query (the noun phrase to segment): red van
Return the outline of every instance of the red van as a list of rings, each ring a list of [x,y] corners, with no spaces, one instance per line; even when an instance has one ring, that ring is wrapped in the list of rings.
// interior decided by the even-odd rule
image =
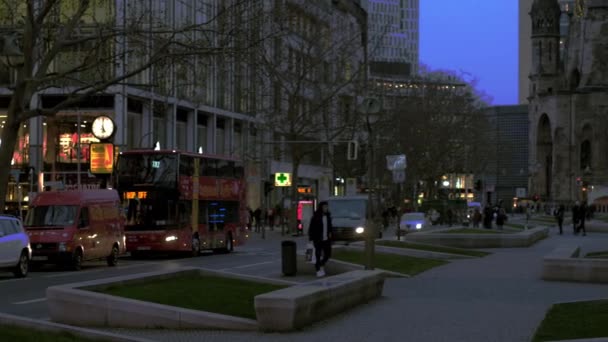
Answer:
[[[121,209],[118,194],[115,190],[106,189],[102,190],[58,191],[46,191],[37,194],[31,204],[24,222],[24,226],[29,236],[32,248],[32,263],[55,263],[67,266],[74,270],[80,270],[83,261],[99,259],[106,259],[109,266],[117,265],[119,255],[125,252],[124,218]]]

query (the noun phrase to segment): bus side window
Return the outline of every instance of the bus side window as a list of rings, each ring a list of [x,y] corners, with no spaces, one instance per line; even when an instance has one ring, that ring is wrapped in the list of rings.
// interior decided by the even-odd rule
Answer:
[[[241,162],[236,162],[234,166],[234,177],[238,179],[244,177],[244,168]]]
[[[189,211],[190,206],[186,205],[188,203],[184,201],[181,202],[180,201],[178,207],[179,223],[189,223],[190,221],[190,209]]]
[[[216,160],[208,159],[202,159],[202,175],[204,176],[208,176],[213,177],[217,176],[217,169]]]
[[[234,162],[231,161],[219,160],[217,162],[217,176],[220,177],[233,178],[234,176]]]
[[[194,159],[192,156],[184,155],[180,155],[180,164],[179,174],[182,175],[188,176],[192,176],[194,171]]]
[[[198,214],[199,220],[199,224],[206,224],[208,223],[207,210],[207,202],[203,201],[199,201],[199,216]]]

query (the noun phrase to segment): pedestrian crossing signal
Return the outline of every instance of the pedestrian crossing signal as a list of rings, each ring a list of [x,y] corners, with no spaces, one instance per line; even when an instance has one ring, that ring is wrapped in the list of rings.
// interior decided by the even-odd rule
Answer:
[[[354,140],[352,140],[348,142],[347,153],[347,160],[357,160],[358,152],[358,142]]]

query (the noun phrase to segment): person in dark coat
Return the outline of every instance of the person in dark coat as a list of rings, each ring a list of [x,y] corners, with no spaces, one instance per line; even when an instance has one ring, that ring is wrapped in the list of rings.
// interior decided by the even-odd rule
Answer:
[[[578,216],[579,220],[575,235],[576,234],[577,234],[582,230],[583,234],[581,235],[586,236],[585,222],[588,209],[586,202],[583,202],[580,206],[578,210]]]
[[[257,208],[253,213],[253,217],[255,222],[255,232],[260,232],[261,228],[262,230],[262,224],[261,219],[262,212],[261,208]]]
[[[324,266],[331,256],[332,248],[331,249],[332,229],[333,229],[331,217],[327,202],[324,201],[319,203],[318,207],[311,219],[308,231],[309,239],[314,244],[316,261],[315,266],[317,272],[317,276],[321,277],[325,276]]]
[[[572,208],[572,216],[573,232],[574,234],[578,234],[578,227],[580,219],[579,212],[580,206],[578,201],[577,200]]]
[[[559,229],[559,234],[562,235],[563,233],[563,225],[564,217],[565,207],[563,204],[559,206],[555,213],[555,217],[557,221]]]

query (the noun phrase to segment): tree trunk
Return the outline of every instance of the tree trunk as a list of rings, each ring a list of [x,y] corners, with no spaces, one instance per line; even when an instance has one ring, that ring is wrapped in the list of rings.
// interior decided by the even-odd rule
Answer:
[[[11,167],[10,168],[16,143],[18,139],[18,135],[20,124],[21,123],[14,119],[15,115],[9,110],[1,136],[0,155],[0,165],[5,166],[0,168],[0,211],[1,213],[5,212],[5,204],[8,187],[8,184]]]

